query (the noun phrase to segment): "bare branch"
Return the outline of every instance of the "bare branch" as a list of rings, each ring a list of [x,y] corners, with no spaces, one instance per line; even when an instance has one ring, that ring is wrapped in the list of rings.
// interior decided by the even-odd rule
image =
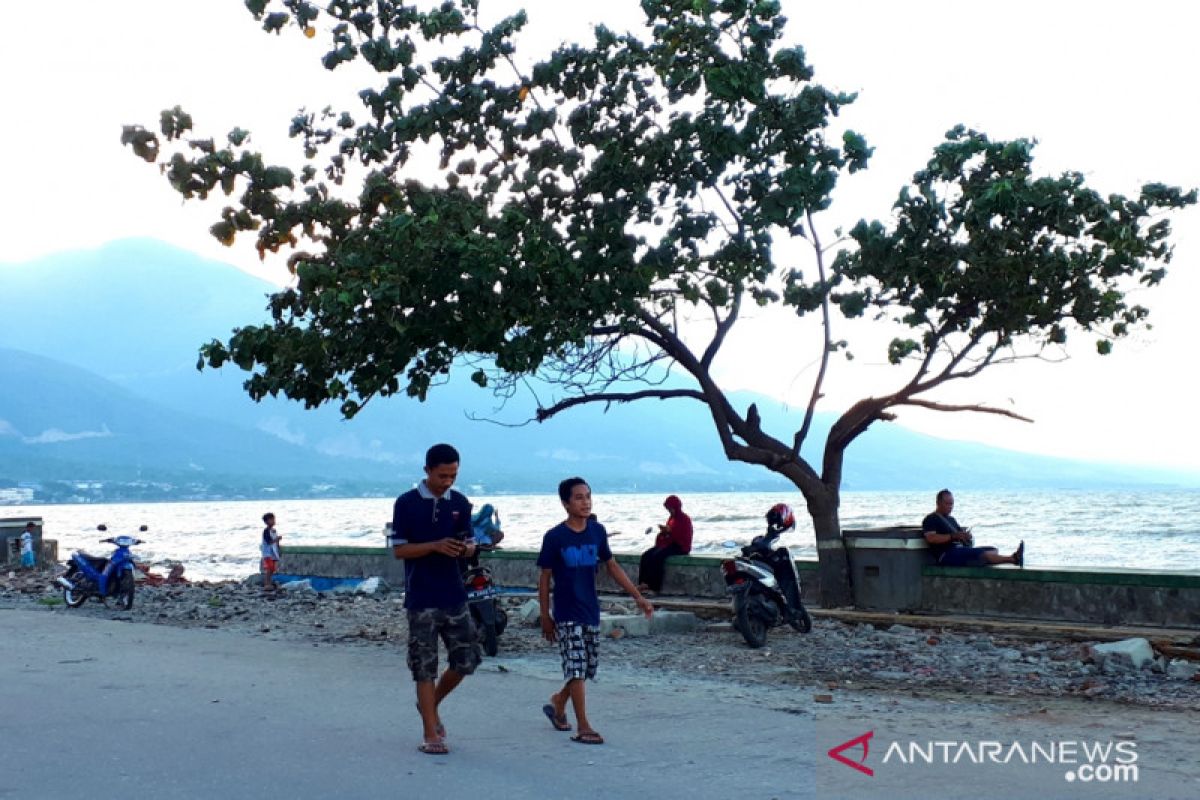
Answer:
[[[689,389],[656,389],[625,393],[603,393],[571,397],[560,401],[547,408],[539,407],[536,413],[536,421],[542,422],[563,411],[579,405],[601,402],[610,405],[614,403],[625,403],[650,398],[664,399],[679,398],[691,398],[706,403],[706,397],[701,391]]]
[[[716,328],[713,337],[702,356],[700,363],[705,370],[709,370],[726,337],[738,318],[741,304],[741,292],[737,292],[735,299],[728,315],[722,321],[715,306],[713,308],[714,318],[716,322]]]
[[[1032,423],[1034,420],[1012,411],[976,404],[963,405],[957,404],[949,404],[914,398],[909,398],[889,405],[895,406],[904,405],[926,408],[931,410],[952,412],[965,411],[984,413],[1003,416],[1022,421]]]
[[[798,456],[804,441],[808,434],[815,412],[815,407],[822,395],[823,382],[828,366],[832,346],[831,317],[829,305],[829,295],[827,290],[823,293],[821,306],[822,314],[822,326],[824,338],[820,365],[801,427],[794,436],[792,450],[793,454]],[[824,285],[826,278],[826,269],[823,250],[813,220],[811,212],[806,212],[807,226],[811,236],[811,243],[815,251],[819,284]]]

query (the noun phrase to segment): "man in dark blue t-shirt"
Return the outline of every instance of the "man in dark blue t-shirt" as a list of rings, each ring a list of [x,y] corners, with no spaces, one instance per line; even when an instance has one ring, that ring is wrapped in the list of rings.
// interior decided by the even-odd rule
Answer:
[[[540,619],[544,637],[551,642],[558,641],[565,682],[561,691],[554,694],[542,709],[557,731],[571,731],[565,712],[566,702],[570,699],[576,716],[577,732],[572,740],[586,744],[603,744],[603,739],[592,727],[586,715],[585,679],[594,679],[598,663],[600,608],[596,585],[597,570],[602,563],[610,577],[632,596],[649,619],[654,608],[640,593],[613,557],[608,544],[606,530],[591,513],[592,502],[590,488],[581,477],[563,480],[559,486],[559,496],[568,518],[545,534],[537,562],[540,568],[539,587]],[[553,604],[551,613],[550,595],[551,583],[553,587]]]
[[[417,703],[423,723],[423,741],[419,749],[428,754],[446,754],[448,750],[438,709],[441,701],[481,662],[481,653],[472,625],[458,559],[474,556],[475,545],[471,532],[471,506],[466,497],[451,488],[457,478],[460,454],[449,444],[437,444],[426,453],[425,478],[416,488],[401,495],[394,504],[391,543],[395,557],[405,560],[406,605],[409,631],[407,662],[416,683]],[[448,667],[438,679],[437,649],[439,635],[446,645]]]
[[[1001,556],[996,547],[972,547],[973,539],[968,529],[961,526],[951,514],[954,506],[954,497],[948,489],[943,489],[936,495],[936,510],[923,519],[922,532],[938,565],[947,566],[984,566],[1009,563],[1023,568],[1024,554],[1024,541],[1011,556]]]

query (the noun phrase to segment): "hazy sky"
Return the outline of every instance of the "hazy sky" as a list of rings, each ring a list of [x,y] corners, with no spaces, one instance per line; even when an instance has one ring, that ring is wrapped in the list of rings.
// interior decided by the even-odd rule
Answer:
[[[997,137],[1037,137],[1037,163],[1044,172],[1078,169],[1101,192],[1135,193],[1148,180],[1200,187],[1197,31],[1200,5],[1172,1],[1130,2],[810,2],[782,0],[791,36],[805,46],[822,84],[861,94],[843,118],[877,147],[870,170],[841,183],[825,229],[886,215],[899,187],[925,160],[946,129],[961,121]],[[134,159],[118,142],[122,123],[155,124],[159,109],[180,103],[206,135],[220,135],[237,124],[251,130],[258,147],[291,161],[296,151],[284,137],[290,116],[300,107],[350,107],[362,80],[343,80],[318,66],[325,41],[262,34],[238,0],[185,3],[174,0],[59,0],[51,4],[22,3],[7,9],[0,39],[0,154],[4,191],[0,193],[0,263],[130,236],[153,236],[265,275],[251,252],[222,249],[206,233],[220,205],[182,204],[153,168]],[[1152,309],[1153,328],[1119,343],[1113,356],[1102,358],[1081,338],[1065,364],[1030,364],[998,369],[938,399],[1002,404],[1037,420],[1034,425],[976,415],[903,412],[900,423],[928,432],[1056,455],[1200,467],[1200,426],[1194,414],[1197,362],[1192,325],[1200,292],[1200,210],[1176,217],[1176,256],[1165,285],[1135,298]],[[752,388],[798,403],[809,394],[813,360],[811,342],[762,317],[734,340],[720,372],[731,388]],[[594,20],[618,29],[638,20],[636,1],[613,0],[604,4],[483,0],[484,9],[527,8],[549,42],[584,36]],[[907,373],[888,367],[868,334],[852,331],[857,361],[834,364],[824,410],[839,410],[856,398],[894,389]]]

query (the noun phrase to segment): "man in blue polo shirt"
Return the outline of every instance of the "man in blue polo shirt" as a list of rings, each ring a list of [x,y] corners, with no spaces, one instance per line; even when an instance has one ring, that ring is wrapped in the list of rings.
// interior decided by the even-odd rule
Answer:
[[[423,741],[418,749],[427,754],[446,754],[448,750],[438,709],[441,702],[481,662],[481,653],[472,625],[458,559],[474,556],[475,546],[471,531],[471,505],[465,496],[451,488],[457,478],[460,454],[449,444],[438,444],[427,450],[424,479],[416,488],[401,495],[394,504],[392,543],[394,557],[405,560],[406,604],[409,631],[407,662],[416,683],[417,703],[423,723]],[[439,635],[446,646],[448,667],[438,678],[437,645]]]

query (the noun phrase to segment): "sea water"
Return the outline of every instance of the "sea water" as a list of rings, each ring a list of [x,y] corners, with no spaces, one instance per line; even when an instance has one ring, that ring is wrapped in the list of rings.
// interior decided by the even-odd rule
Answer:
[[[133,550],[138,558],[158,567],[176,561],[184,563],[188,578],[211,580],[241,578],[257,571],[263,512],[275,513],[285,555],[288,545],[384,546],[384,526],[390,519],[394,497],[369,498],[118,504],[0,506],[0,516],[36,516],[44,518],[44,536],[58,541],[60,560],[76,549],[107,555],[111,548],[96,541],[105,536],[129,532],[147,541]],[[995,545],[1003,554],[1013,551],[1021,539],[1026,542],[1026,564],[1032,567],[1116,567],[1158,570],[1200,570],[1200,489],[1148,491],[956,491],[955,518],[972,529],[977,545]],[[797,493],[681,493],[685,510],[695,521],[694,553],[722,553],[764,531],[764,513],[776,502],[791,503],[799,525],[782,540],[800,558],[816,558],[815,541],[803,501]],[[657,524],[666,520],[662,494],[605,494],[594,486],[594,511],[607,529],[615,552],[636,553],[652,545]],[[844,492],[840,510],[842,529],[919,524],[935,503],[932,493],[896,492]],[[476,507],[487,501],[499,509],[507,549],[538,549],[543,533],[565,516],[555,494],[470,496]],[[109,526],[107,535],[94,530],[99,523]],[[141,523],[150,526],[146,534],[136,534]]]

